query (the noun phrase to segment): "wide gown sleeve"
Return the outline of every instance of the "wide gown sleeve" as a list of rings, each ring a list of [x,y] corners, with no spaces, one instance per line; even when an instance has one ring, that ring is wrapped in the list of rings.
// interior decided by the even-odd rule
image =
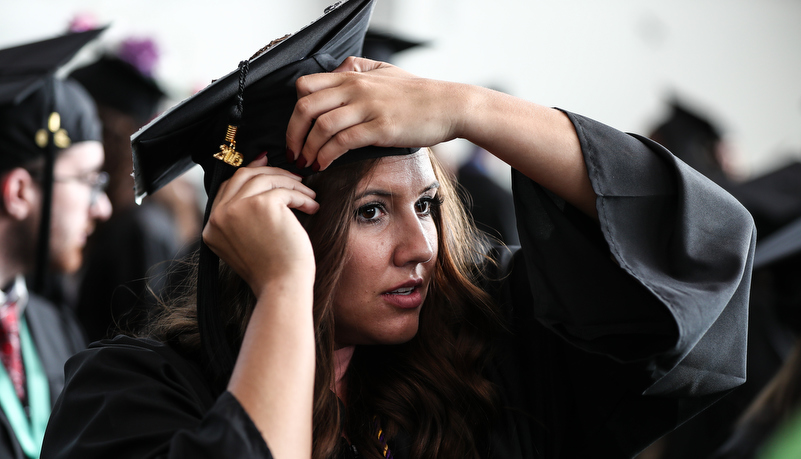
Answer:
[[[496,444],[496,457],[629,457],[745,381],[747,309],[755,235],[752,218],[735,199],[651,140],[623,133],[589,119],[568,113],[578,134],[597,201],[599,223],[592,220],[516,171],[512,173],[521,250],[500,251],[500,286],[496,294],[508,317],[510,335],[500,350],[491,374],[501,388],[505,417]]]
[[[226,457],[272,458],[265,441],[243,408],[231,393],[225,392],[215,399],[197,367],[164,345],[156,342],[123,337],[94,344],[68,361],[66,366],[67,380],[65,388],[54,409],[45,436],[42,457],[57,458],[220,458]]]

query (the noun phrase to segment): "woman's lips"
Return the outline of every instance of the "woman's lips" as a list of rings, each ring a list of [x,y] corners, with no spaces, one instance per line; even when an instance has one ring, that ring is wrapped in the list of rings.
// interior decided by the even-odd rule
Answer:
[[[423,303],[422,282],[421,278],[405,282],[382,294],[383,298],[393,306],[404,309],[413,309],[418,307]]]
[[[413,309],[419,307],[423,301],[423,295],[420,287],[413,287],[409,292],[408,289],[402,289],[384,293],[382,295],[385,301],[396,307],[404,309]]]

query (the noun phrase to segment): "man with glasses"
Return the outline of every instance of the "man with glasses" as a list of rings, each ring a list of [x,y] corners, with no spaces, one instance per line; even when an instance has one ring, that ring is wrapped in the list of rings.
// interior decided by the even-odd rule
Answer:
[[[109,218],[112,207],[104,191],[108,176],[100,172],[104,159],[100,126],[92,100],[77,82],[55,78],[55,72],[100,31],[91,31],[0,50],[0,241],[0,374],[0,458],[38,457],[45,428],[51,409],[64,385],[63,366],[69,357],[85,346],[83,335],[69,311],[55,306],[36,294],[44,292],[49,272],[72,273],[81,267],[83,248],[97,221]],[[30,291],[26,279],[33,279]]]

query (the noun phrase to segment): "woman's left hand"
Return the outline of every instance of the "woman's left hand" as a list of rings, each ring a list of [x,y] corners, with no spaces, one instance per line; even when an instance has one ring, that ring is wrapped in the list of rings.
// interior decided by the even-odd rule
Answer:
[[[296,159],[303,158],[305,165],[323,169],[349,150],[367,146],[422,147],[453,139],[456,135],[461,102],[454,88],[457,84],[419,78],[392,65],[362,58],[348,57],[334,72],[303,76],[297,80],[298,99],[287,130],[287,148]]]

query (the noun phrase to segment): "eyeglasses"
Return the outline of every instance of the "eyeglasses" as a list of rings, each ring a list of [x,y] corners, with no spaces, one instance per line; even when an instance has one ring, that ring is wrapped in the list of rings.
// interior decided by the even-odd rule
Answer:
[[[104,192],[109,182],[109,177],[108,173],[101,171],[91,172],[75,176],[61,177],[54,178],[54,182],[59,182],[63,183],[70,182],[77,182],[85,185],[91,188],[90,199],[90,206],[97,204],[100,194]]]

